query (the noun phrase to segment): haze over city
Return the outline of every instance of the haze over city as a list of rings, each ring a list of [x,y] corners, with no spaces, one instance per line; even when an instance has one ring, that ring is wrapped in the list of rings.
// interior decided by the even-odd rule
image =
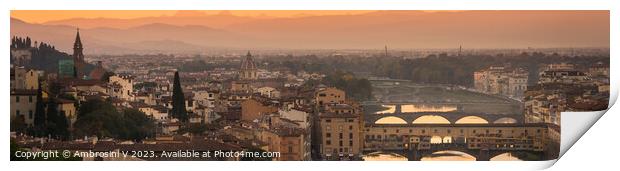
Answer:
[[[461,46],[468,49],[511,48],[556,48],[609,47],[609,11],[421,11],[11,11],[11,36],[29,36],[38,41],[53,43],[60,51],[69,51],[73,40],[72,35],[78,27],[84,35],[82,39],[89,46],[85,50],[85,54],[128,53],[147,53],[155,51],[165,51],[177,53],[201,53],[217,49],[381,49],[386,45],[394,49],[457,48]]]
[[[10,94],[11,160],[156,161],[249,161],[370,161],[374,160],[429,161],[544,161],[560,157],[561,112],[600,111],[608,109],[610,96],[609,11],[13,11],[11,20],[10,69]],[[63,150],[63,155],[40,159],[29,157],[30,151],[53,154]]]

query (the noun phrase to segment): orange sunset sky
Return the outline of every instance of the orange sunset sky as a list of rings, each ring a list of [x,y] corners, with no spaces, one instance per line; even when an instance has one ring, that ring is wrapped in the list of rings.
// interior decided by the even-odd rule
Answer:
[[[136,48],[157,40],[162,44],[170,44],[172,40],[181,47],[193,47],[198,50],[205,47],[262,48],[291,48],[295,49],[330,48],[373,48],[382,47],[388,44],[394,48],[451,48],[463,45],[469,48],[516,48],[539,47],[609,47],[609,10],[510,10],[488,11],[447,11],[393,10],[384,11],[354,10],[232,10],[228,11],[210,10],[200,11],[187,10],[12,10],[11,15],[11,36],[28,36],[40,41],[50,42],[69,50],[75,29],[79,27],[83,34],[83,41],[92,44],[94,49],[120,45]]]
[[[373,11],[363,10],[239,10],[221,11],[215,10],[193,11],[184,10],[183,13],[177,13],[180,11],[170,10],[15,10],[11,12],[11,17],[17,18],[28,22],[37,23],[75,18],[108,18],[129,19],[147,17],[182,15],[214,15],[227,13],[237,16],[266,17],[289,17],[310,16],[333,15],[346,15],[367,13]]]

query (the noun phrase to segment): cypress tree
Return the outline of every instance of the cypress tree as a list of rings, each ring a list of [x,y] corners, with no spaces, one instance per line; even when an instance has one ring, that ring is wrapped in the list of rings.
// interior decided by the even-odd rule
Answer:
[[[185,106],[185,98],[180,84],[180,80],[178,71],[175,72],[175,73],[173,85],[172,106],[172,111],[171,115],[176,118],[183,122],[187,122],[188,118],[187,112]]]
[[[59,113],[58,110],[58,105],[54,100],[50,100],[48,104],[47,117],[47,119],[48,133],[54,137],[65,140],[68,136],[68,122],[66,117],[63,113]]]
[[[46,121],[45,106],[44,101],[43,103],[42,93],[41,82],[39,81],[36,98],[36,105],[34,117],[34,136],[45,136]]]

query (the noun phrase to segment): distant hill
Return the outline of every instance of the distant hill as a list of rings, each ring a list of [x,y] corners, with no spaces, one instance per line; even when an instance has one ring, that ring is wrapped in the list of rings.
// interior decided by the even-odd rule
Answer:
[[[58,49],[70,50],[77,25],[81,28],[86,54],[157,53],[163,52],[174,53],[197,53],[217,49],[235,48],[240,49],[277,48],[300,49],[379,49],[386,45],[392,48],[410,49],[433,48],[458,48],[460,44],[465,48],[521,48],[534,47],[538,48],[551,47],[609,47],[609,11],[464,11],[442,12],[404,11],[379,11],[361,14],[347,15],[305,16],[286,18],[257,18],[228,15],[213,15],[181,14],[173,16],[150,17],[133,19],[83,18],[55,21],[39,24],[27,23],[14,18],[11,19],[11,36],[29,36],[56,44]]]
[[[44,71],[47,73],[58,73],[58,64],[60,60],[71,60],[73,59],[71,55],[67,53],[56,50],[55,46],[44,42],[38,42],[35,44],[36,40],[32,40],[28,37],[13,37],[11,40],[11,49],[16,49],[29,50],[31,53],[31,60],[26,67]],[[95,66],[91,64],[86,64],[83,69],[88,74]],[[28,43],[25,41],[28,40]],[[10,62],[13,64],[13,61]]]

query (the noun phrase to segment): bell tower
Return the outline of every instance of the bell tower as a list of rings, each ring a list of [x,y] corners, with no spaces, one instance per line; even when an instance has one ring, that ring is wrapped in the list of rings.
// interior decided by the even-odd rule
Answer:
[[[79,33],[79,29],[78,27],[73,49],[73,56],[72,54],[74,65],[74,77],[80,79],[82,78],[84,74],[82,72],[84,61],[83,48]]]

